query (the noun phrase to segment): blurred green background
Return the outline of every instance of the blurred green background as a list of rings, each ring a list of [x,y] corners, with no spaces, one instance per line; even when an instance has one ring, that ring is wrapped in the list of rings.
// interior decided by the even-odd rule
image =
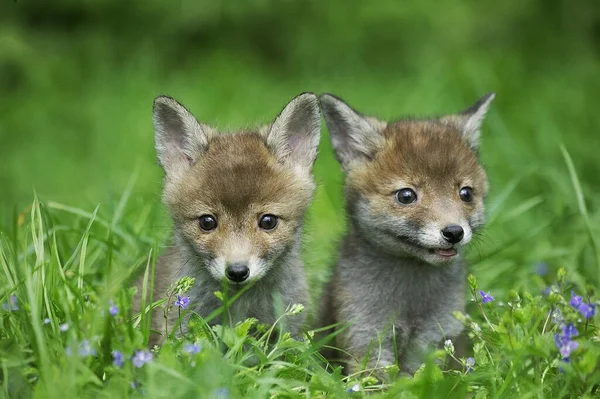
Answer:
[[[598,236],[600,217],[600,131],[600,4],[597,0],[461,1],[260,0],[226,1],[17,0],[3,2],[0,8],[0,198],[3,223],[7,224],[32,201],[34,189],[43,201],[54,201],[91,211],[100,203],[100,213],[110,215],[123,192],[132,189],[124,219],[129,223],[141,220],[140,209],[157,216],[143,219],[148,234],[166,238],[169,222],[159,203],[162,171],[156,166],[151,118],[152,99],[159,94],[170,94],[188,107],[202,121],[226,130],[270,121],[291,98],[302,91],[333,92],[362,112],[388,118],[448,113],[464,109],[489,90],[498,94],[484,127],[481,157],[489,173],[492,190],[488,201],[489,223],[485,233],[472,245],[469,253],[473,269],[486,286],[497,291],[526,285],[540,290],[553,279],[553,271],[565,265],[577,282],[598,282],[598,255],[589,236]],[[313,281],[324,280],[344,224],[340,169],[333,158],[325,129],[315,173],[320,187],[307,221],[305,255]],[[587,226],[560,145],[570,153],[581,183],[589,216]],[[548,263],[549,275],[533,278],[538,262]]]

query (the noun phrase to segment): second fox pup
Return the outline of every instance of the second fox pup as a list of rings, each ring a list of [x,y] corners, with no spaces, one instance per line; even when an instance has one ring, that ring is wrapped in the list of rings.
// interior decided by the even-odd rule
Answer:
[[[345,174],[345,189],[348,231],[341,245],[341,252],[327,293],[328,297],[323,310],[323,322],[327,324],[350,322],[349,327],[340,334],[337,346],[348,351],[359,362],[368,354],[368,367],[384,367],[399,361],[402,371],[413,374],[422,363],[424,351],[445,339],[455,337],[462,331],[462,324],[452,316],[452,311],[465,311],[465,267],[460,252],[484,222],[484,201],[488,188],[486,175],[478,160],[480,126],[494,96],[491,92],[462,113],[429,119],[410,119],[387,122],[363,116],[336,97],[326,94],[319,97],[335,153]],[[356,372],[356,364],[351,364],[351,369]]]
[[[299,256],[301,231],[305,212],[311,200],[315,186],[312,176],[312,168],[316,157],[320,134],[320,115],[317,97],[311,93],[304,93],[293,99],[282,111],[272,124],[253,130],[219,134],[212,128],[198,122],[192,114],[172,98],[159,96],[154,103],[153,115],[156,147],[159,162],[165,172],[163,200],[175,225],[173,243],[156,264],[154,300],[164,298],[168,286],[184,276],[195,277],[195,284],[187,294],[190,298],[189,308],[204,318],[221,306],[221,302],[214,294],[227,281],[231,297],[246,284],[254,284],[228,308],[228,320],[234,323],[253,316],[263,323],[273,324],[278,316],[274,304],[274,296],[278,295],[284,307],[295,303],[306,304],[308,296],[304,268]],[[166,322],[171,332],[179,314],[173,310],[165,322],[161,309],[155,309],[152,319],[152,329],[164,334]],[[293,334],[298,334],[304,318],[297,316],[286,320],[288,330]],[[151,334],[150,345],[159,343],[165,338]],[[138,292],[141,292],[142,281],[138,281]]]

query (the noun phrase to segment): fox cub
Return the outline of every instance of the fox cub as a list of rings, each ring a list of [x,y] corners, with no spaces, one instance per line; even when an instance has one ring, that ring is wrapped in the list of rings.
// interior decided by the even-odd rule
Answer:
[[[344,172],[348,231],[342,242],[339,259],[326,292],[322,323],[349,323],[335,345],[345,350],[357,361],[367,358],[369,367],[384,367],[399,362],[402,372],[413,374],[422,363],[427,348],[462,332],[462,324],[452,316],[452,311],[465,311],[465,266],[460,252],[484,222],[484,201],[488,188],[486,175],[477,157],[481,123],[495,95],[491,92],[462,113],[429,119],[409,119],[387,122],[361,115],[340,99],[328,94],[320,96],[321,106],[335,152]],[[350,369],[355,372],[358,364],[350,362]]]
[[[195,284],[189,292],[189,309],[205,318],[223,304],[213,293],[222,289],[226,281],[230,298],[247,284],[251,287],[227,309],[227,319],[233,323],[253,316],[263,323],[273,324],[278,316],[274,304],[274,296],[279,296],[284,307],[295,303],[306,304],[308,297],[304,268],[299,256],[303,218],[316,187],[311,174],[320,137],[320,114],[317,96],[311,93],[304,93],[294,98],[271,124],[252,130],[219,135],[213,128],[198,122],[190,112],[172,98],[161,96],[154,101],[153,116],[156,149],[159,163],[165,171],[163,201],[174,222],[174,242],[157,262],[153,300],[164,298],[168,286],[184,276],[195,277]],[[171,332],[179,313],[171,310],[168,321],[164,319],[161,307],[153,312],[151,329],[163,333],[167,322]],[[304,318],[297,316],[287,320],[287,329],[294,335],[298,334]],[[165,337],[151,335],[150,344],[160,344]],[[142,278],[137,284],[141,293]],[[141,295],[137,296],[138,309]]]

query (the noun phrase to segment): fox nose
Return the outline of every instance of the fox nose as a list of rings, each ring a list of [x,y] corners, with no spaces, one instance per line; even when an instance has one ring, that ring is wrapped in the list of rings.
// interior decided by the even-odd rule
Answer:
[[[464,231],[462,227],[458,225],[453,224],[447,226],[440,231],[445,240],[453,244],[457,243],[461,241],[464,235]]]
[[[246,263],[240,263],[231,263],[227,265],[226,271],[226,275],[228,279],[234,282],[239,283],[245,281],[249,276],[250,272],[248,267]]]

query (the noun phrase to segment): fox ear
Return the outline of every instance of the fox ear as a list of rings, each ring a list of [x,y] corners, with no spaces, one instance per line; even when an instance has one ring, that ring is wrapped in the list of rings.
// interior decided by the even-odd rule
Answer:
[[[495,97],[495,93],[488,93],[480,98],[477,102],[467,109],[455,115],[444,118],[445,120],[455,124],[460,130],[463,137],[471,148],[475,151],[477,151],[479,147],[480,129],[484,118],[491,104]]]
[[[272,150],[281,161],[288,162],[311,170],[317,155],[320,133],[321,120],[317,97],[312,93],[302,93],[291,100],[284,108],[269,128],[266,137],[267,146]]]
[[[199,156],[204,152],[208,145],[208,135],[212,129],[199,123],[191,113],[182,105],[172,98],[165,96],[159,96],[154,100],[153,113],[153,119],[155,134],[155,145],[159,163],[169,177],[178,174],[197,161]]]
[[[372,159],[376,153],[381,147],[383,140],[381,133],[385,128],[387,123],[376,119],[363,116],[349,106],[340,99],[330,94],[324,94],[319,97],[323,113],[330,136],[333,148],[336,154],[338,160],[344,169],[347,169],[349,164],[355,161],[360,161]]]

